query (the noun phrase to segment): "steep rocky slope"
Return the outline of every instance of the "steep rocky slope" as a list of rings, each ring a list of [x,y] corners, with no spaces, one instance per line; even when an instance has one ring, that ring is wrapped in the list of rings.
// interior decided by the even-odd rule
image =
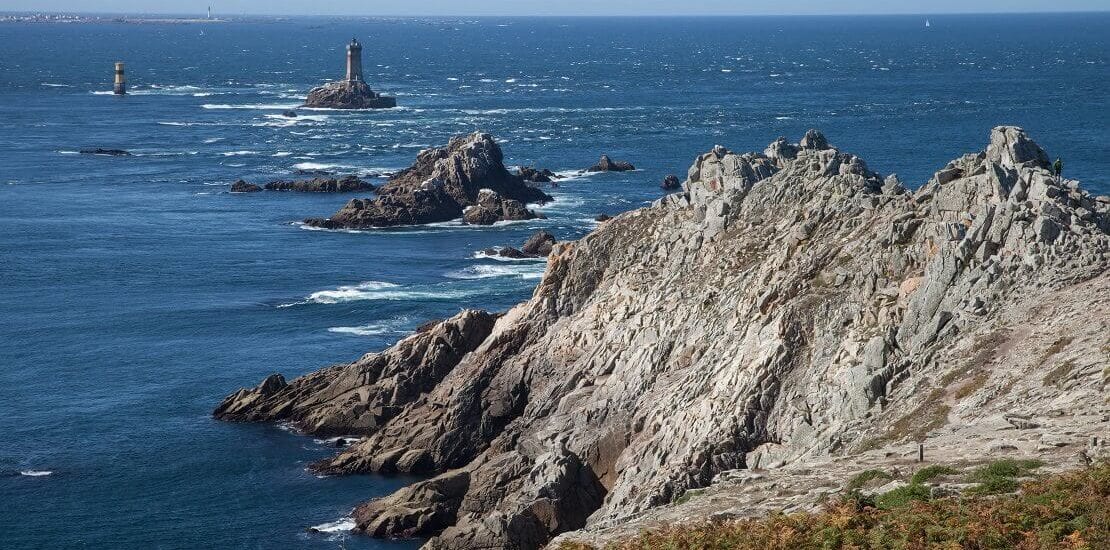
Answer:
[[[448,221],[464,216],[468,223],[488,225],[497,221],[536,218],[537,214],[523,206],[527,203],[551,201],[551,197],[542,191],[528,185],[520,175],[511,174],[504,166],[502,149],[489,134],[476,132],[467,136],[457,136],[451,139],[447,146],[427,149],[420,152],[412,166],[397,173],[377,191],[381,196],[375,199],[353,199],[328,219],[314,218],[304,220],[307,225],[328,228],[359,228],[422,224]]]
[[[335,366],[287,383],[278,376],[228,397],[215,414],[227,420],[288,420],[307,433],[354,433],[364,438],[316,467],[324,472],[442,472],[437,476],[356,508],[357,529],[376,536],[432,536],[428,548],[538,548],[560,533],[590,541],[647,523],[720,512],[793,507],[865,463],[897,463],[922,440],[931,456],[950,452],[970,461],[999,453],[1040,454],[1059,462],[1107,431],[1108,324],[1110,320],[1110,203],[1048,173],[1048,156],[1017,127],[994,128],[986,151],[954,159],[916,193],[871,171],[860,158],[833,148],[813,130],[796,145],[778,139],[763,153],[735,154],[719,146],[696,160],[681,192],[610,220],[579,241],[556,244],[533,298],[497,318],[468,311],[350,365]],[[714,497],[669,506],[694,487]],[[1098,444],[1082,452],[1104,453]]]

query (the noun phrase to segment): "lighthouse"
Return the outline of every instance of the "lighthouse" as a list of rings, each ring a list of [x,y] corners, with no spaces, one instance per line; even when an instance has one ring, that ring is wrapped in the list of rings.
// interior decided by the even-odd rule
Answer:
[[[115,70],[114,87],[113,91],[115,95],[122,95],[126,94],[126,84],[124,70],[124,63],[120,62],[115,62]]]
[[[346,82],[353,84],[359,82],[363,82],[361,52],[362,54],[362,46],[354,37],[347,48]]]

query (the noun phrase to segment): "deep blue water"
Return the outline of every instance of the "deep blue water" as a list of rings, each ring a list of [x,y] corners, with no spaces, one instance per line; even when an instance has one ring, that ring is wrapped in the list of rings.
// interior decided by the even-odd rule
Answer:
[[[355,504],[411,481],[377,476],[318,479],[303,468],[332,450],[272,426],[223,424],[208,415],[224,395],[274,372],[296,375],[385,347],[428,318],[448,316],[464,307],[505,308],[529,296],[543,265],[476,259],[476,249],[518,243],[539,227],[570,239],[590,229],[592,216],[637,207],[661,195],[656,185],[667,172],[683,174],[696,155],[719,142],[735,150],[760,149],[780,134],[797,139],[809,126],[823,129],[834,144],[863,156],[873,168],[919,185],[951,158],[984,147],[991,126],[1022,124],[1052,155],[1064,157],[1066,174],[1105,194],[1110,184],[1110,14],[934,17],[929,30],[918,17],[663,19],[299,20],[239,22],[215,25],[0,25],[0,497],[0,547],[176,548],[413,547],[415,542],[392,543],[305,533],[305,527],[338,520]],[[509,164],[533,164],[559,171],[587,167],[603,152],[634,162],[641,171],[570,180],[557,189],[546,220],[484,228],[445,226],[353,233],[303,230],[295,220],[332,214],[349,196],[227,193],[227,185],[239,177],[260,182],[289,174],[295,166],[368,171],[406,167],[419,149],[476,128],[500,137]],[[311,86],[342,74],[342,46],[353,35],[364,40],[367,77],[378,90],[397,95],[402,108],[381,112],[304,111],[292,122],[274,116],[297,103]],[[125,60],[133,94],[122,99],[107,94],[114,61]],[[96,146],[129,149],[134,158],[87,157],[70,152]],[[38,478],[19,474],[30,470],[54,472]]]

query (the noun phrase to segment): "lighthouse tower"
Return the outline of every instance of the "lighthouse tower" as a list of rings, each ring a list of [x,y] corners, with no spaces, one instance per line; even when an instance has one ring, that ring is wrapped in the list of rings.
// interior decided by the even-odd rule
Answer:
[[[362,51],[362,47],[358,40],[353,38],[347,48],[347,56],[346,81],[351,84],[359,82],[363,82],[362,65],[361,55]]]
[[[124,70],[124,63],[120,62],[115,62],[115,74],[113,91],[115,95],[122,95],[126,94],[126,82]]]

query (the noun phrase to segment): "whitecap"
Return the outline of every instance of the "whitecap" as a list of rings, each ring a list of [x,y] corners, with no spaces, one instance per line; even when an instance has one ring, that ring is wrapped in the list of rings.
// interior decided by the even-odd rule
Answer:
[[[91,91],[90,93],[94,95],[113,95],[115,91]]]
[[[225,152],[221,153],[222,156],[229,157],[240,156],[255,155],[259,153],[257,151],[247,150],[239,150],[241,151],[235,151]]]
[[[336,304],[357,301],[382,300],[443,299],[463,298],[469,295],[470,291],[458,289],[450,290],[439,290],[427,288],[421,289],[409,289],[396,284],[378,281],[368,281],[353,285],[345,285],[332,290],[319,291],[312,293],[303,300],[297,302],[282,304],[276,307],[282,308],[312,304]]]
[[[484,264],[470,267],[446,274],[449,278],[464,279],[482,279],[504,277],[518,277],[524,279],[541,279],[546,266],[539,264],[531,263],[529,264],[505,265],[492,265]]]
[[[160,121],[156,124],[168,126],[191,126],[191,123],[182,122],[166,121]]]
[[[313,532],[326,533],[335,533],[348,532],[352,530],[356,527],[356,523],[354,519],[350,517],[346,517],[335,521],[321,524],[310,527],[309,530]]]
[[[53,473],[52,471],[40,470],[22,470],[19,475],[30,477],[42,477],[52,475]]]
[[[333,164],[313,162],[301,162],[293,165],[293,169],[306,171],[317,170],[351,169],[358,168],[353,166],[338,164]]]
[[[59,150],[58,152],[59,154],[68,155],[76,155],[81,153],[79,151],[67,150]]]
[[[64,84],[51,83],[47,83],[43,82],[45,83],[41,83],[41,86],[47,87],[62,88],[69,88],[73,87],[72,85]]]
[[[546,258],[528,257],[519,258],[502,256],[494,254],[487,254],[485,250],[481,250],[473,253],[471,258],[478,259],[485,259],[506,262],[526,262],[531,263],[546,262]],[[491,249],[497,251],[501,250],[503,247],[496,246]]]
[[[293,104],[204,104],[200,106],[205,109],[216,109],[220,110],[227,109],[244,109],[267,110],[278,110],[293,109],[301,106],[295,103]]]
[[[776,116],[775,119],[778,120],[793,120],[794,117],[786,116]]]
[[[367,325],[344,327],[328,327],[328,332],[343,334],[347,334],[359,336],[373,336],[396,332],[402,332],[386,324],[367,324]]]

